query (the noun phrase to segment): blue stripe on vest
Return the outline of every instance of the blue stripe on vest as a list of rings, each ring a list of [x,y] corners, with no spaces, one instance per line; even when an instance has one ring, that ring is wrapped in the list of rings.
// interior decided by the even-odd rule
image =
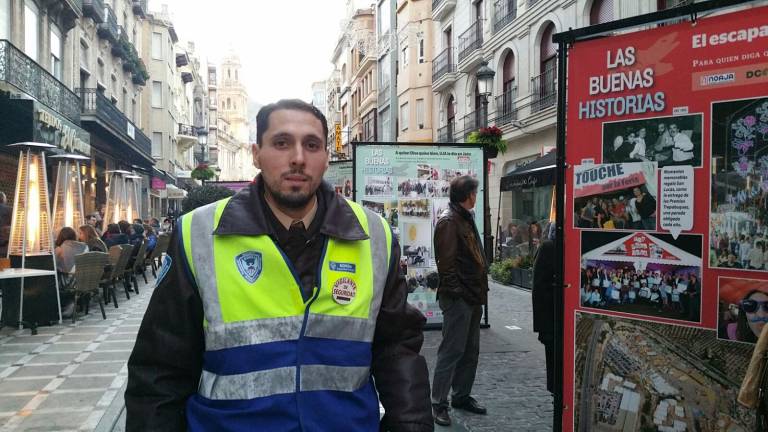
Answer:
[[[302,364],[319,364],[333,366],[357,366],[370,367],[372,359],[372,343],[307,337],[302,338]]]
[[[265,343],[256,345],[250,345],[213,351],[205,351],[204,356],[204,370],[220,375],[231,375],[278,368],[296,366],[297,362],[297,340]]]
[[[329,432],[348,431],[379,431],[379,407],[378,398],[371,380],[367,384],[359,390],[351,393],[347,392],[325,391],[301,392],[298,397],[302,412],[301,418],[304,431],[325,431]]]

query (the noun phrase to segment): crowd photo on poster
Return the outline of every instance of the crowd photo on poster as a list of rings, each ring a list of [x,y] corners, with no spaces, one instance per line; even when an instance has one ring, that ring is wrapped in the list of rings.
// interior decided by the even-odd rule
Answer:
[[[656,230],[658,170],[655,162],[637,162],[635,163],[598,164],[583,164],[574,167],[574,222],[577,228],[645,230]]]
[[[720,277],[718,281],[718,338],[728,340],[755,344],[764,326],[768,320],[768,281],[742,278]]]
[[[712,165],[710,227],[710,267],[736,268],[768,272],[768,151],[768,97],[718,102],[712,104]]]
[[[391,196],[393,193],[393,179],[389,176],[367,176],[365,179],[365,183],[364,196]]]
[[[644,161],[657,162],[659,167],[674,165],[690,165],[696,167],[701,166],[702,156],[702,114],[693,114],[670,117],[660,117],[614,122],[603,123],[603,163],[639,162]]]
[[[581,239],[582,258],[581,262],[580,297],[582,306],[638,315],[694,322],[699,322],[701,313],[702,271],[702,237],[698,235],[681,235],[676,239],[667,234],[583,231]]]

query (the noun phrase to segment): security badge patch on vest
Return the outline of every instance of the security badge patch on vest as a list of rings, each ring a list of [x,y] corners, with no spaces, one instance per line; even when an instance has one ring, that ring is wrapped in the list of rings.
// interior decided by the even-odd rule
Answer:
[[[235,263],[242,277],[249,283],[254,283],[259,277],[262,271],[262,255],[260,252],[252,251],[248,251],[240,254],[235,257]]]
[[[357,288],[355,282],[351,279],[346,277],[342,277],[335,282],[332,288],[332,297],[338,304],[347,305],[353,301],[356,295]]]

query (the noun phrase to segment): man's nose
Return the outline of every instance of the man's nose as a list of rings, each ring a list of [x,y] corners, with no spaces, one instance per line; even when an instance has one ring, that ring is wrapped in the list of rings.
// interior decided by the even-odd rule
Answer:
[[[303,166],[305,163],[305,150],[302,144],[299,142],[294,145],[294,146],[291,152],[291,158],[290,163],[294,166]]]

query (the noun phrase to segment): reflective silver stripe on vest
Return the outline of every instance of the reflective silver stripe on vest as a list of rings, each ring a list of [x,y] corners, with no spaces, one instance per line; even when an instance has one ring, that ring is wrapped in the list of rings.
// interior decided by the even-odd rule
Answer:
[[[314,337],[369,342],[373,340],[378,313],[389,270],[387,247],[384,222],[379,216],[365,208],[365,213],[368,220],[370,244],[372,258],[373,284],[373,295],[371,301],[368,319],[345,317],[330,315],[309,314],[305,336]]]
[[[206,341],[206,350],[214,350],[289,340],[298,340],[304,316],[294,316],[255,320],[223,324],[211,325],[207,327],[205,335]]]
[[[214,400],[244,400],[295,392],[296,384],[296,367],[286,367],[234,375],[219,375],[203,370],[199,384],[198,393],[203,397]]]
[[[369,381],[370,375],[370,368],[366,367],[349,367],[318,365],[303,365],[301,368],[301,374],[300,391],[341,391],[352,392],[360,389]]]
[[[215,326],[223,322],[217,287],[213,245],[214,215],[219,202],[215,202],[197,209],[192,214],[191,231],[191,245],[184,245],[191,248],[196,272],[196,280],[204,307],[205,317],[208,324]]]

